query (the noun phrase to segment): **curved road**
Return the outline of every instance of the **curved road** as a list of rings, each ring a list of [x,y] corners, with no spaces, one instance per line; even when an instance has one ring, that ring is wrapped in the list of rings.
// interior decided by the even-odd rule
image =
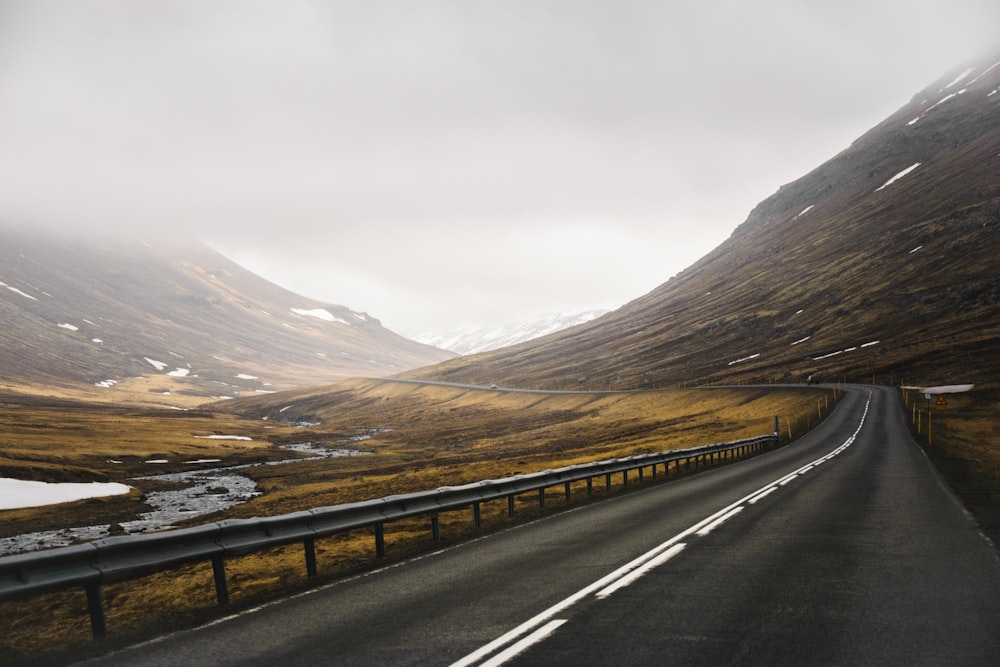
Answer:
[[[840,404],[823,424],[790,446],[753,459],[629,493],[447,549],[92,661],[102,665],[552,665],[557,664],[1000,665],[1000,562],[995,551],[944,485],[906,430],[905,417],[894,390],[882,387],[850,387]]]

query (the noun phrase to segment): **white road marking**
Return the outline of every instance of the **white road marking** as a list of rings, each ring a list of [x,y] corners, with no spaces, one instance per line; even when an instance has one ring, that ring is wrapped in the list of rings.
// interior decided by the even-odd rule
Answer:
[[[743,510],[743,506],[738,506],[732,510],[695,533],[702,537],[707,535],[713,531],[717,527]]]
[[[749,504],[755,504],[767,496],[774,492],[778,490],[776,486],[772,486],[760,493],[755,496],[748,501]]]
[[[706,534],[714,528],[743,509],[742,504],[757,500],[774,491],[777,485],[783,486],[799,476],[802,471],[816,465],[814,461],[783,477],[771,482],[702,520],[602,578],[578,591],[496,639],[454,663],[449,667],[465,667],[478,664],[482,666],[498,667],[517,653],[501,658],[515,647],[525,643],[518,653],[549,635],[555,628],[544,631],[557,621],[553,621],[495,656],[487,662],[479,662],[526,633],[530,632],[580,600],[594,593],[602,599],[632,582],[679,553],[686,545],[680,541],[689,536]],[[828,459],[843,451],[853,443],[864,424],[870,407],[870,394],[857,429],[842,445],[819,460]],[[627,583],[619,585],[621,579],[628,579]],[[559,620],[559,625],[567,621]]]
[[[609,596],[618,590],[629,585],[652,569],[666,562],[682,551],[686,545],[685,543],[679,543],[674,545],[669,549],[658,556],[650,560],[627,575],[619,579],[611,585],[597,592],[595,596],[602,599]]]
[[[543,640],[553,633],[557,628],[567,621],[564,619],[557,619],[550,622],[541,628],[511,646],[493,658],[483,663],[481,667],[498,667],[525,650],[531,646]]]

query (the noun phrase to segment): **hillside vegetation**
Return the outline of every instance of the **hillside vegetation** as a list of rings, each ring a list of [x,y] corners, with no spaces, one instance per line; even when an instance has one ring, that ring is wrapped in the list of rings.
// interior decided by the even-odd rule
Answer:
[[[199,242],[170,239],[75,237],[69,232],[59,236],[0,227],[0,384],[0,389],[114,402],[135,402],[140,391],[143,403],[187,407],[215,398],[325,384],[350,377],[383,376],[450,358],[455,354],[397,336],[369,314],[309,299],[269,283]]]
[[[830,161],[761,202],[725,243],[673,279],[619,309],[586,324],[508,348],[462,358],[394,336],[367,314],[308,300],[268,284],[202,246],[150,248],[141,243],[57,243],[28,234],[0,233],[0,474],[45,481],[125,481],[137,487],[130,495],[0,513],[0,531],[9,534],[95,522],[119,522],[144,510],[150,482],[136,480],[156,458],[159,472],[186,469],[197,459],[220,459],[221,465],[298,459],[287,464],[246,468],[262,493],[250,501],[192,522],[276,514],[523,473],[581,462],[732,440],[771,432],[778,413],[783,443],[798,437],[833,408],[841,381],[919,386],[975,383],[934,414],[929,436],[927,406],[903,393],[915,436],[989,534],[1000,538],[1000,421],[1000,282],[995,269],[1000,241],[1000,66],[1000,57],[949,73]],[[210,567],[193,567],[105,587],[111,645],[199,622],[216,614]],[[0,661],[75,660],[93,650],[82,593],[67,592],[0,607]],[[301,550],[290,547],[226,563],[235,609],[306,585]],[[372,567],[372,536],[361,531],[317,543],[322,579]],[[387,532],[389,561],[435,547],[425,521],[392,523]],[[590,500],[578,487],[568,503],[560,488],[543,510],[534,496],[518,502],[516,521]],[[440,517],[444,543],[480,535],[464,512]],[[307,442],[321,447],[359,449],[364,455],[310,460],[283,447]],[[483,507],[483,532],[510,525],[505,506]],[[818,387],[801,384],[811,374],[827,384]],[[246,438],[232,441],[207,438],[221,433]]]
[[[995,269],[1000,250],[1000,78],[1000,55],[972,66],[956,68],[829,161],[762,201],[730,238],[698,262],[648,294],[592,322],[514,347],[461,358],[404,374],[409,377],[469,383],[547,388],[590,389],[803,381],[812,373],[826,380],[926,385],[995,382],[1000,372],[1000,277]]]
[[[219,457],[223,464],[290,458],[280,445],[304,442],[363,450],[366,454],[250,468],[247,473],[258,482],[262,495],[221,514],[198,517],[198,523],[227,518],[265,516],[542,470],[587,461],[694,446],[771,433],[775,414],[781,415],[783,436],[800,434],[835,406],[835,389],[811,387],[686,389],[628,393],[531,393],[376,380],[353,380],[329,387],[230,401],[190,413],[150,412],[65,404],[6,405],[0,412],[5,469],[43,479],[112,478],[148,472],[147,457],[168,458],[164,470],[182,469],[189,457]],[[217,613],[209,564],[104,587],[112,645],[206,619]],[[67,646],[74,654],[106,648],[93,646],[82,593],[73,591],[0,606],[0,662],[30,655],[32,661],[65,659]],[[300,545],[227,561],[231,595],[236,609],[306,585]],[[16,532],[58,527],[99,518],[117,521],[144,509],[140,493],[127,497],[82,501],[64,506],[0,512],[0,525]],[[317,549],[322,580],[373,566],[373,542],[369,530],[319,540]],[[475,529],[467,512],[445,513],[440,519],[445,544],[510,525],[505,502],[484,504],[482,529]],[[423,519],[387,525],[388,561],[436,547]],[[529,494],[518,501],[516,521],[540,516],[537,495]],[[561,489],[553,489],[545,511],[557,511],[568,506]],[[223,441],[194,438],[211,433],[245,435],[250,441]],[[576,485],[573,503],[589,502],[585,487]],[[607,495],[602,485],[595,485],[595,499]],[[613,492],[618,492],[622,481],[616,477]]]

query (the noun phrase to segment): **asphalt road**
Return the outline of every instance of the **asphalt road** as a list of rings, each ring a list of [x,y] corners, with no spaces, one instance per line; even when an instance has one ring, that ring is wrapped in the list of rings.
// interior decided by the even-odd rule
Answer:
[[[855,387],[820,427],[790,446],[753,459],[629,493],[374,572],[92,661],[102,665],[527,665],[600,664],[713,665],[1000,665],[1000,559],[907,433],[902,409],[892,389]]]

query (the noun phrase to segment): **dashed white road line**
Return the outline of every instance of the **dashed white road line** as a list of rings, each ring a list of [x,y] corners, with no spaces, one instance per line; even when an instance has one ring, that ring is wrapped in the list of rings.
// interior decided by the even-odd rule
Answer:
[[[592,594],[601,599],[605,599],[618,590],[627,586],[656,567],[666,562],[681,552],[687,545],[680,541],[692,535],[704,536],[729,519],[740,513],[745,503],[753,504],[810,470],[820,463],[827,461],[844,451],[853,443],[864,424],[870,407],[871,396],[870,392],[857,429],[844,443],[828,454],[760,488],[700,521],[607,575],[587,586],[456,662],[450,667],[469,667],[473,665],[498,667],[518,654],[549,636],[569,619],[553,619],[556,615]]]
[[[743,510],[743,506],[738,506],[733,509],[709,524],[705,526],[696,532],[696,535],[703,537],[709,534],[717,527],[729,519],[738,514]]]
[[[676,543],[669,549],[658,556],[648,561],[628,574],[619,579],[609,586],[597,592],[595,596],[599,598],[606,598],[618,590],[629,585],[652,569],[666,562],[678,554],[685,548],[686,544],[682,543]]]
[[[543,640],[550,635],[560,626],[567,621],[564,619],[556,619],[548,623],[523,639],[517,642],[488,661],[482,663],[481,667],[498,667],[525,650],[531,646]]]

